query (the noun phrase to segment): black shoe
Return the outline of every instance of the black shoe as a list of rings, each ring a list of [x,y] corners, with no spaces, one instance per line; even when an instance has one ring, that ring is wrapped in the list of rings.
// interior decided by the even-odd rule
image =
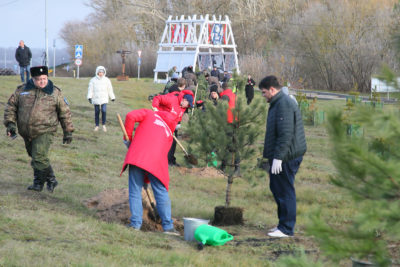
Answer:
[[[163,233],[167,235],[180,236],[180,234],[175,228],[171,228],[173,229],[165,230]]]
[[[44,183],[44,179],[42,182],[42,171],[35,169],[34,170],[34,177],[33,184],[27,188],[27,190],[31,190],[41,192],[43,189]]]
[[[54,172],[51,166],[51,164],[48,169],[47,182],[47,189],[50,193],[54,193],[53,192],[55,188],[58,184],[58,182],[55,177]]]
[[[43,190],[43,184],[34,183],[36,182],[34,181],[33,185],[30,186],[26,189],[28,190],[32,190],[40,192]]]
[[[52,180],[48,180],[47,183],[47,189],[50,193],[54,193],[53,192],[55,188],[58,184],[58,182],[54,177]]]

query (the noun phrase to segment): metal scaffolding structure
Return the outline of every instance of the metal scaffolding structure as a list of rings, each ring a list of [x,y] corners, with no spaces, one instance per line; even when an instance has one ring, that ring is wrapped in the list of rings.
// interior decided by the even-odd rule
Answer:
[[[211,17],[207,14],[198,18],[197,15],[185,17],[183,15],[174,19],[170,15],[166,23],[157,54],[157,62],[154,71],[154,82],[166,82],[168,79],[168,71],[175,65],[180,72],[184,67],[190,66],[197,67],[201,70],[210,69],[215,66],[222,71],[232,71],[234,68],[239,74],[238,56],[230,21],[227,15],[224,19],[220,15],[217,19],[215,15]],[[159,79],[158,75],[162,73],[165,74],[163,79]]]

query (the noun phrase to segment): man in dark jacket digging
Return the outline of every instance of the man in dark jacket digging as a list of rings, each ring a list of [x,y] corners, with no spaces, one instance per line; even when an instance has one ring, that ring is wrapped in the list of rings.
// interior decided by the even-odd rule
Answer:
[[[60,122],[64,132],[63,143],[71,144],[74,129],[71,119],[71,113],[67,101],[62,94],[61,89],[55,86],[48,78],[48,69],[45,65],[39,67],[32,67],[30,70],[32,78],[25,84],[19,86],[9,99],[6,105],[4,115],[4,124],[7,128],[6,133],[9,137],[13,138],[17,137],[17,127],[19,134],[23,137],[28,155],[32,158],[31,165],[34,171],[34,176],[33,185],[29,186],[27,190],[42,191],[44,185],[47,181],[47,191],[52,192],[58,183],[54,174],[48,155],[53,136],[57,129]]]
[[[307,148],[303,124],[300,111],[294,101],[287,95],[282,92],[278,79],[274,76],[267,76],[259,83],[259,87],[263,95],[270,104],[268,114],[263,156],[268,159],[269,163],[270,188],[278,207],[278,214],[279,222],[277,226],[271,229],[268,235],[272,237],[286,237],[294,235],[294,228],[296,220],[296,197],[294,185],[295,176],[299,168]]]

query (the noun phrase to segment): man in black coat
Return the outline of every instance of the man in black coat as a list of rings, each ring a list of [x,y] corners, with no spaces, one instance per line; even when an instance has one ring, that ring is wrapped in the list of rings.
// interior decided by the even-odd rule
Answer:
[[[19,47],[16,50],[15,57],[20,67],[21,82],[25,83],[24,75],[26,72],[26,81],[30,80],[29,79],[29,69],[30,63],[32,56],[32,54],[28,46],[24,45],[24,41],[22,39],[19,43]]]
[[[210,75],[214,77],[215,77],[219,78],[217,79],[220,80],[219,73],[219,72],[216,66],[215,67],[214,65],[213,70],[212,69]]]
[[[248,106],[249,105],[254,97],[254,88],[255,82],[252,78],[250,74],[249,73],[247,80],[247,82],[245,88],[245,93],[247,101]]]
[[[275,76],[267,76],[259,83],[259,87],[263,95],[270,104],[268,114],[263,156],[268,159],[269,163],[270,188],[278,207],[278,214],[279,222],[277,226],[271,229],[268,235],[274,237],[286,237],[294,235],[294,228],[296,220],[296,197],[294,185],[295,176],[299,168],[307,148],[303,124],[300,111],[295,102],[287,95],[282,92],[280,84]]]

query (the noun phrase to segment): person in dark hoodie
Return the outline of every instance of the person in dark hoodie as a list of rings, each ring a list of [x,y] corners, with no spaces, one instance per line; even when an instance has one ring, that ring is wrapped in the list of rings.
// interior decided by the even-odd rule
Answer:
[[[17,127],[19,134],[23,137],[28,155],[31,157],[31,165],[34,171],[34,176],[33,185],[29,186],[27,190],[42,191],[44,185],[47,181],[47,190],[51,193],[58,184],[48,156],[50,146],[54,135],[60,123],[64,133],[63,143],[69,144],[72,140],[72,133],[74,129],[71,118],[71,113],[68,102],[59,88],[53,85],[52,81],[48,80],[48,68],[44,66],[30,68],[32,78],[25,84],[19,86],[9,99],[6,105],[4,115],[4,124],[7,128],[6,132],[7,136],[13,138],[17,137]]]
[[[16,50],[15,57],[20,67],[21,82],[24,83],[25,81],[24,77],[26,72],[26,81],[30,80],[29,79],[29,68],[32,55],[31,51],[28,46],[25,45],[23,40],[21,40],[17,49]]]

